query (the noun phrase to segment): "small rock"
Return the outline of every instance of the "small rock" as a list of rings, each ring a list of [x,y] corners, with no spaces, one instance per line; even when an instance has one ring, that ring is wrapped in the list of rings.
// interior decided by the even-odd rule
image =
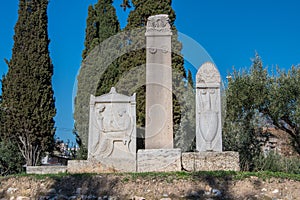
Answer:
[[[56,194],[56,189],[52,188],[50,188],[47,193],[50,194]]]
[[[143,197],[134,196],[132,199],[133,200],[145,200],[145,198]]]
[[[10,197],[10,200],[15,200],[15,197]]]
[[[170,198],[162,198],[159,200],[173,200]]]
[[[212,189],[212,195],[216,197],[220,197],[221,195],[221,191],[217,189]]]
[[[205,187],[205,191],[211,192],[212,188],[211,186],[207,185]]]
[[[50,196],[41,196],[37,199],[40,200],[49,200],[50,198]]]
[[[161,196],[165,197],[168,197],[168,194],[165,193]]]
[[[81,195],[81,199],[83,200],[87,199],[87,195]]]
[[[76,200],[77,198],[77,196],[71,196],[67,199],[72,200]]]
[[[19,196],[15,199],[18,200],[30,200],[30,198],[28,197]]]
[[[198,192],[194,191],[193,190],[190,194],[190,196],[195,197],[199,197],[200,196]]]
[[[13,188],[11,187],[7,189],[7,193],[11,193],[10,194],[14,193],[19,189],[17,188]]]
[[[262,188],[261,190],[262,192],[266,192],[268,190],[266,188]]]
[[[103,196],[103,200],[108,200],[108,196]]]
[[[77,188],[76,190],[76,194],[79,195],[81,194],[82,190],[82,188]]]
[[[279,191],[280,190],[276,189],[271,192],[274,194],[275,194],[279,192]]]
[[[90,195],[86,198],[89,199],[96,199],[96,196],[92,195]],[[109,199],[109,198],[108,197],[108,199]]]

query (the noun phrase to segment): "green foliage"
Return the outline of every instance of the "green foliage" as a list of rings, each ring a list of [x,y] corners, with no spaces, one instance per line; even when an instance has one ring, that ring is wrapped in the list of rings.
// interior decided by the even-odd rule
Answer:
[[[223,133],[224,149],[229,150],[238,151],[240,155],[241,170],[253,170],[253,160],[258,156],[260,151],[257,138],[259,132],[258,127],[258,108],[264,101],[266,96],[267,76],[266,70],[263,69],[260,57],[256,54],[255,58],[249,72],[244,71],[240,72],[234,71],[232,79],[229,81],[227,90],[225,91],[226,95],[226,115]]]
[[[292,138],[292,144],[297,152],[300,154],[300,103],[299,99],[300,93],[300,66],[293,66],[286,72],[278,69],[278,76],[272,77],[270,79],[272,82],[269,91],[267,109],[261,110],[264,114],[271,118],[275,126],[288,133]]]
[[[5,140],[5,137],[3,132],[4,118],[4,113],[5,115],[4,109],[2,106],[2,98],[0,95],[0,156],[0,176],[5,176],[11,174],[20,173],[22,170],[22,165],[24,164],[24,160],[16,144],[14,144],[9,140]]]
[[[22,165],[25,163],[21,153],[17,147],[17,145],[8,140],[4,141],[0,141],[0,176],[5,176],[11,174],[21,173],[23,169]]]
[[[48,50],[49,42],[47,31],[47,22],[48,24],[47,12],[48,0],[32,1],[20,0],[19,7],[19,13],[18,20],[15,27],[14,43],[11,60],[7,62],[8,66],[8,72],[4,78],[2,86],[3,106],[5,109],[5,116],[3,130],[4,137],[12,141],[13,144],[17,144],[18,147],[29,166],[37,164],[42,153],[46,151],[51,151],[53,146],[54,126],[54,122],[53,118],[56,113],[53,94],[52,85],[53,66],[52,66]]]
[[[300,160],[298,157],[294,157],[288,158],[289,157],[284,157],[274,152],[271,152],[267,155],[261,155],[254,160],[255,169],[253,170],[258,171],[265,171],[280,172],[289,173],[300,174]]]
[[[120,31],[120,27],[119,22],[117,18],[115,8],[112,6],[113,0],[98,0],[98,1],[94,6],[90,5],[88,9],[88,14],[85,41],[85,48],[82,55],[82,58],[85,59],[90,52],[92,50],[99,44],[105,40],[106,39],[114,35]]]
[[[189,70],[188,69],[188,74],[187,78],[188,82],[187,81],[188,85],[188,86],[192,87],[194,90],[195,86],[193,80],[191,71]]]
[[[226,116],[223,131],[224,150],[229,150],[240,151],[241,167],[244,170],[254,170],[258,168],[256,160],[260,158],[260,150],[258,136],[262,133],[261,128],[264,126],[274,125],[278,128],[288,133],[292,139],[292,143],[296,150],[300,153],[299,148],[299,126],[300,122],[299,113],[300,110],[298,98],[300,94],[300,87],[299,83],[300,71],[299,67],[293,67],[286,73],[279,70],[278,75],[269,75],[263,67],[261,59],[258,54],[256,54],[251,67],[249,71],[238,71],[234,70],[225,92],[226,96]]]

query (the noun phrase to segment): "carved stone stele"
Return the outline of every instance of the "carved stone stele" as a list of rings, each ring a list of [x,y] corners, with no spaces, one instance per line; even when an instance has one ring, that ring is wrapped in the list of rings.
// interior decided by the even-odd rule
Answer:
[[[221,112],[221,102],[220,87],[221,81],[220,74],[214,64],[210,62],[206,62],[201,66],[196,75],[196,149],[201,152],[206,151],[222,151],[222,135]]]
[[[148,18],[146,30],[146,49],[147,47],[146,56],[146,116],[145,139],[145,149],[169,149],[173,148],[173,125],[172,102],[172,78],[171,55],[171,35],[172,35],[169,22],[168,15],[155,15]]]
[[[136,171],[136,101],[135,94],[131,97],[120,94],[116,92],[115,88],[111,88],[110,92],[101,96],[96,97],[91,94],[90,103],[90,114],[89,131],[88,154],[88,160],[98,161],[105,165],[114,169],[117,171]]]

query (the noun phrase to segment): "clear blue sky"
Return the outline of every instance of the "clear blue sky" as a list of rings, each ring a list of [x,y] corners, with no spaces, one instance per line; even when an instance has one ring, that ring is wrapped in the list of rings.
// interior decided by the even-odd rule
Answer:
[[[251,60],[256,50],[262,58],[264,65],[271,68],[277,65],[281,68],[288,68],[292,65],[300,64],[300,0],[288,0],[284,1],[276,0],[247,0],[243,1],[237,0],[173,0],[173,5],[177,18],[175,24],[178,31],[193,39],[205,48],[219,69],[223,78],[231,71],[233,66],[238,69],[251,66]],[[57,134],[60,138],[74,140],[72,133],[73,125],[72,102],[72,92],[75,79],[80,66],[84,40],[86,18],[88,5],[95,4],[98,0],[51,0],[48,8],[49,20],[50,54],[54,67],[53,85],[55,94],[57,111],[56,122]],[[17,19],[18,1],[14,0],[1,1],[0,12],[0,75],[6,74],[7,68],[3,58],[10,59],[13,42],[14,27]],[[117,13],[122,27],[126,26],[126,14],[119,6],[122,0],[114,0],[117,7]],[[201,55],[190,45],[186,45],[183,50],[183,54],[196,59]]]

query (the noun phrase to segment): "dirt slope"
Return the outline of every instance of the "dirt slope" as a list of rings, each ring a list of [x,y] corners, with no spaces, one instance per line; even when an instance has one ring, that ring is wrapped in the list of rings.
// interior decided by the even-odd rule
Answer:
[[[285,199],[300,200],[300,181],[278,178],[260,178],[253,176],[239,180],[230,175],[215,178],[210,175],[200,175],[178,176],[178,174],[169,174],[161,176],[160,174],[152,175],[143,175],[139,174],[135,175],[121,174],[101,174],[99,175],[75,175],[53,176],[48,177],[44,176],[40,177],[36,176],[24,176],[0,178],[0,199],[94,199],[148,199],[152,200],[157,199],[163,199],[167,200],[174,199],[262,199],[266,200],[270,199]]]

